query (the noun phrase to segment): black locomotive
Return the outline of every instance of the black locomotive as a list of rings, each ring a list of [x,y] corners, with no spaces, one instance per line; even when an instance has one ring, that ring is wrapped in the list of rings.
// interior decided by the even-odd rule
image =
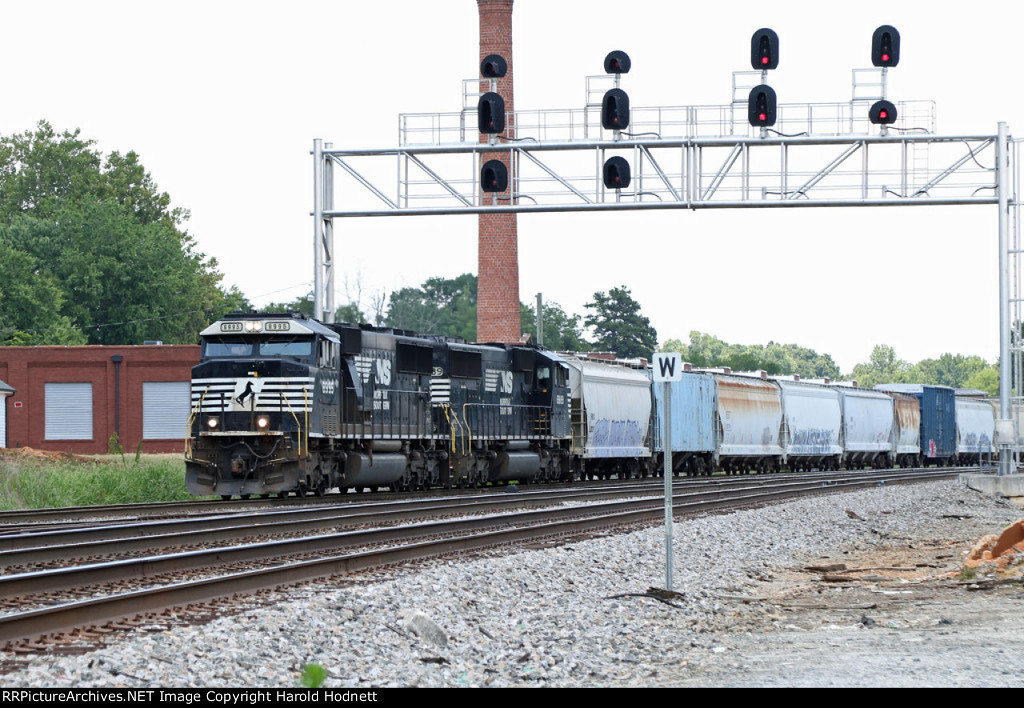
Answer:
[[[185,457],[187,487],[192,494],[229,496],[323,494],[331,489],[463,487],[498,481],[568,479],[572,474],[568,367],[556,354],[530,346],[496,344],[478,345],[440,336],[420,336],[401,330],[342,324],[325,324],[298,314],[232,313],[201,332],[201,359],[192,374],[192,409]]]

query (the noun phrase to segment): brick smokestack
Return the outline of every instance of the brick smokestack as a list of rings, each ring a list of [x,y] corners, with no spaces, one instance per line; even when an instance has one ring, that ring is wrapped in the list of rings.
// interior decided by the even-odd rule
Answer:
[[[482,342],[517,342],[521,335],[518,267],[517,214],[479,215],[478,230],[478,294],[477,339]],[[512,39],[512,13],[514,0],[477,0],[480,24],[480,53],[477,68],[484,57],[490,54],[499,54],[506,60],[508,68],[506,76],[497,80],[497,91],[504,99],[506,112],[514,112]],[[501,159],[509,169],[510,189],[514,178],[507,152],[482,155],[481,164],[492,159]],[[509,191],[498,195],[498,204],[511,204]],[[482,80],[481,93],[489,90],[489,80]],[[506,136],[512,135],[513,127],[510,119],[506,126]],[[482,135],[481,142],[487,142],[487,137]],[[492,195],[488,194],[485,199],[490,200]]]

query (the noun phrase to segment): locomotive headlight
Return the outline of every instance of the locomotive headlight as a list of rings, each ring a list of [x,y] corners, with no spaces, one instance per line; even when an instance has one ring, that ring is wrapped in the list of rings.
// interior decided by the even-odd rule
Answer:
[[[269,427],[270,421],[269,416],[261,415],[256,418],[256,426],[258,430],[262,431],[266,431]]]
[[[250,332],[260,332],[262,329],[262,321],[245,321],[245,331]]]
[[[210,416],[212,417],[207,418],[206,423],[207,428],[212,431],[217,429],[219,425],[219,419],[216,417]]]

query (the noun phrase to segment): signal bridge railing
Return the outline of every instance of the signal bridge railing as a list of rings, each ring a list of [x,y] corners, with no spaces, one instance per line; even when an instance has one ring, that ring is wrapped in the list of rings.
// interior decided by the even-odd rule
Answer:
[[[471,144],[383,150],[322,150],[332,170],[330,206],[321,212],[322,218],[381,215],[669,208],[880,205],[902,203],[939,204],[995,203],[994,136],[891,135],[882,136],[661,139],[554,143],[526,141],[493,145]],[[494,195],[479,192],[480,164],[500,151],[510,153],[511,194]],[[602,180],[602,164],[614,154],[628,159],[633,179],[626,190],[607,189]]]
[[[749,125],[746,101],[723,105],[660,107],[636,107],[631,110],[628,135],[675,139],[730,137],[756,137],[760,130]],[[881,131],[868,121],[868,111],[871,101],[866,99],[842,103],[779,104],[778,121],[774,129],[778,134],[815,136],[876,135]],[[562,142],[613,140],[613,132],[602,128],[599,104],[578,109],[516,111],[505,115],[512,139],[521,141]],[[399,118],[399,144],[404,147],[453,145],[480,142],[475,107],[468,107],[459,112],[401,114]],[[896,104],[898,119],[890,131],[934,134],[937,120],[934,101],[904,101]]]

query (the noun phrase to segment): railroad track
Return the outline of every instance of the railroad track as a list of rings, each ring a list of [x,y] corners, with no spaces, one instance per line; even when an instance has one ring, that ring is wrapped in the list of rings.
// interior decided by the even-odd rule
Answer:
[[[16,651],[37,651],[52,643],[96,642],[92,632],[153,622],[156,626],[195,607],[208,611],[208,603],[228,603],[266,590],[446,555],[524,543],[579,538],[595,532],[656,522],[663,518],[663,498],[659,495],[660,479],[644,485],[622,485],[618,491],[606,488],[458,496],[453,498],[323,506],[179,520],[98,525],[98,529],[79,528],[0,534],[0,604],[7,613],[0,618],[0,646]],[[773,503],[805,495],[949,478],[964,470],[955,468],[814,475],[776,475],[736,478],[717,484],[679,482],[672,490],[675,515],[700,514]],[[124,558],[96,560],[116,546]],[[37,570],[23,570],[32,563],[52,566]],[[180,533],[167,529],[172,522]]]

